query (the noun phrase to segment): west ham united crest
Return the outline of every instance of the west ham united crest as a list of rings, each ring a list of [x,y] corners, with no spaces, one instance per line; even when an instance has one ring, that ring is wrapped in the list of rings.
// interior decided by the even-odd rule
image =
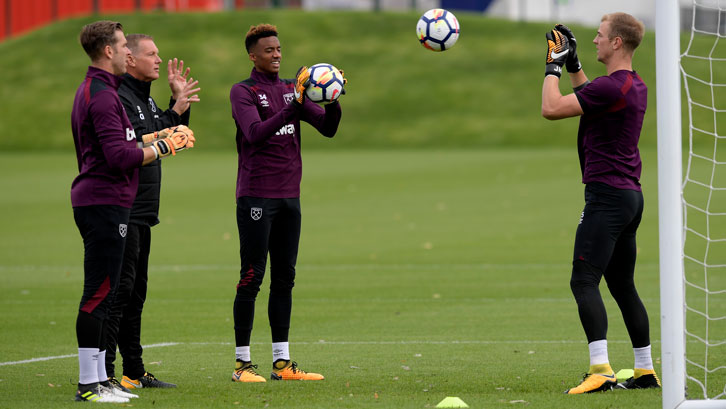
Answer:
[[[127,233],[127,224],[119,224],[119,232],[121,236],[122,237],[126,237]]]
[[[252,207],[250,212],[251,216],[252,219],[256,221],[261,219],[262,213],[262,208],[256,207]]]
[[[294,98],[294,93],[287,93],[283,95],[283,96],[285,103],[288,104],[292,103],[292,102]]]

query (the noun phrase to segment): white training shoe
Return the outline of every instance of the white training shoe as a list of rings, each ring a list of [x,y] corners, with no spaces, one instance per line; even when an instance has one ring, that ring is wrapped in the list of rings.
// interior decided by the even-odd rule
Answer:
[[[114,395],[112,391],[107,391],[108,388],[98,385],[85,391],[78,390],[75,397],[75,401],[88,401],[100,403],[129,403],[129,398],[122,397]]]
[[[99,386],[103,389],[103,393],[109,393],[115,396],[131,399],[134,398],[138,398],[138,395],[127,392],[124,391],[119,388],[115,387],[115,385],[111,383],[111,387],[106,387],[102,385]]]

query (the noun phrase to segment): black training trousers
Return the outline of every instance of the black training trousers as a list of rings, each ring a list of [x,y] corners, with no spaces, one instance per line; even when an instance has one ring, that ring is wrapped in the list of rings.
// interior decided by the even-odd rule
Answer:
[[[273,199],[250,197],[242,197],[237,199],[237,217],[240,245],[241,270],[234,305],[234,317],[236,346],[248,346],[253,325],[255,301],[264,276],[268,252],[270,259],[270,292],[268,306],[268,316],[272,334],[272,342],[287,342],[289,330],[292,302],[292,289],[294,285],[296,264],[300,235],[301,217],[300,198]]]
[[[637,249],[636,242],[636,232],[641,220],[643,209],[643,192],[616,188],[600,183],[589,183],[585,189],[585,199],[586,203],[576,235],[573,262],[573,267],[570,286],[577,302],[580,319],[589,342],[606,339],[608,323],[606,311],[599,289],[600,280],[604,276],[610,292],[621,310],[633,347],[644,347],[650,344],[648,315],[636,290],[634,282],[634,273]]]
[[[145,374],[145,370],[142,358],[142,347],[140,341],[142,311],[146,297],[148,277],[148,263],[151,240],[151,226],[131,223],[128,227],[128,232],[120,278],[115,300],[109,313],[106,337],[106,371],[109,376],[115,376],[115,364],[117,345],[123,359],[123,374],[132,379],[137,379]]]
[[[84,348],[99,348],[103,350],[104,341],[103,336],[106,319],[117,289],[122,261],[122,256],[126,238],[130,209],[111,205],[73,207],[75,222],[83,239],[84,247],[84,286],[76,324],[76,329],[79,347]]]

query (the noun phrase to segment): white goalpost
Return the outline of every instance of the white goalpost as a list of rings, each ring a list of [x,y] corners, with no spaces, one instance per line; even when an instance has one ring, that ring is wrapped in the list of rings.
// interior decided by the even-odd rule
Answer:
[[[726,0],[693,0],[690,39],[685,52],[681,53],[680,0],[656,0],[656,77],[658,144],[658,178],[662,370],[662,396],[664,409],[726,408],[726,86]],[[682,131],[681,76],[688,109],[688,156],[685,176],[683,172]]]

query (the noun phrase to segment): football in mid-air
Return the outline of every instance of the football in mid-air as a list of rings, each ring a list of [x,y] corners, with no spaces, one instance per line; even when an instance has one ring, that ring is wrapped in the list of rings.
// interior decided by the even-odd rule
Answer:
[[[445,51],[452,47],[458,39],[460,31],[459,23],[454,14],[444,9],[437,8],[429,10],[422,15],[418,21],[416,28],[417,37],[422,45],[426,48],[433,51]]]
[[[310,83],[305,92],[307,98],[316,103],[323,103],[332,102],[338,99],[342,92],[344,84],[343,76],[337,68],[330,64],[324,63],[320,63],[311,66],[309,69],[310,75]]]

